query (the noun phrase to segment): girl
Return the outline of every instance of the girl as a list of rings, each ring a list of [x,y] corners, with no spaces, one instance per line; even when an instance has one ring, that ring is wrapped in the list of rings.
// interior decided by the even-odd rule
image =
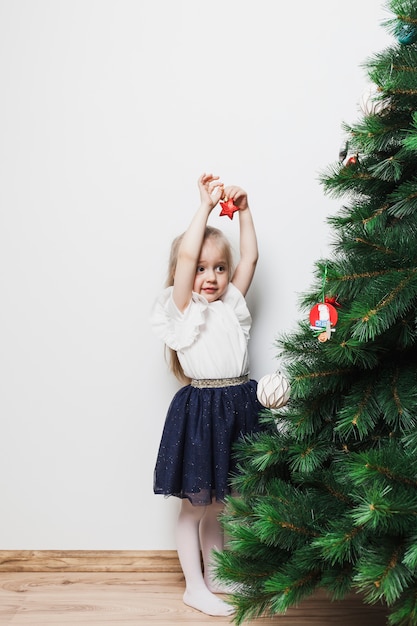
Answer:
[[[224,549],[224,539],[219,516],[222,511],[225,496],[230,493],[230,475],[236,471],[232,450],[234,442],[244,434],[259,430],[258,414],[262,408],[256,397],[256,381],[250,380],[247,348],[251,318],[244,299],[252,280],[258,257],[257,240],[246,193],[238,186],[224,187],[217,176],[203,174],[198,181],[201,203],[186,232],[173,241],[167,286],[157,301],[152,314],[152,325],[157,334],[171,350],[171,365],[178,378],[187,384],[175,394],[168,411],[155,468],[154,490],[156,494],[173,495],[182,499],[176,534],[178,554],[186,582],[184,603],[209,615],[231,615],[233,608],[215,594],[227,592],[215,581],[212,551]],[[207,226],[209,215],[223,197],[230,198],[238,209],[240,232],[240,260],[233,272],[230,244],[220,230]],[[200,568],[202,554],[204,571]]]

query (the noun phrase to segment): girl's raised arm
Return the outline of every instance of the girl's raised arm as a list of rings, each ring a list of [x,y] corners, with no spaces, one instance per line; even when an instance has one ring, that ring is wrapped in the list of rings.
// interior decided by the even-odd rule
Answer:
[[[190,302],[194,283],[197,266],[204,237],[205,229],[209,215],[222,196],[224,188],[223,183],[219,182],[219,177],[203,173],[198,180],[201,203],[183,237],[179,246],[178,255],[174,278],[173,297],[175,303],[180,311],[184,311]]]
[[[229,199],[233,199],[234,204],[239,207],[240,243],[240,257],[231,281],[238,289],[245,296],[252,282],[258,259],[258,249],[256,233],[247,198],[246,192],[239,187],[226,187],[225,194]]]

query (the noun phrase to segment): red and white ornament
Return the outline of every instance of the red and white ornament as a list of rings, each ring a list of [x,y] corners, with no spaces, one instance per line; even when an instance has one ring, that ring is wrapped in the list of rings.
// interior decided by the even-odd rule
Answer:
[[[309,318],[310,320],[310,328],[321,333],[318,335],[319,341],[324,342],[331,338],[331,332],[334,332],[334,326],[336,325],[338,317],[338,313],[335,307],[330,303],[330,299],[327,299],[327,301],[317,304],[311,309]]]
[[[289,400],[291,388],[288,380],[284,377],[280,371],[276,371],[275,373],[263,376],[258,382],[257,389],[257,396],[260,403],[265,407],[271,409],[277,409],[283,407]]]

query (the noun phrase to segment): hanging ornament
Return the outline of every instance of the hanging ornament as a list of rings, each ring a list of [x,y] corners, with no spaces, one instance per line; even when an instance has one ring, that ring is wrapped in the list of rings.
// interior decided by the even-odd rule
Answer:
[[[326,264],[323,269],[322,290],[322,302],[318,303],[311,309],[309,317],[310,323],[310,328],[316,332],[317,337],[320,342],[325,342],[330,339],[338,318],[338,313],[335,307],[340,305],[337,301],[337,296],[325,296],[325,292],[328,269]]]
[[[387,102],[381,99],[381,89],[375,86],[370,86],[363,93],[359,104],[359,108],[362,113],[367,116],[374,115],[378,115],[387,109]]]
[[[257,396],[260,403],[265,407],[269,409],[277,409],[283,407],[289,400],[291,388],[288,380],[284,377],[280,371],[276,371],[275,373],[263,376],[259,381],[257,387]]]
[[[309,318],[310,320],[310,328],[316,331],[320,331],[318,336],[319,342],[325,342],[331,338],[331,332],[334,332],[334,326],[336,325],[338,317],[338,313],[336,309],[331,303],[322,302],[317,304],[311,309]]]
[[[345,166],[346,168],[353,167],[359,165],[359,155],[357,154],[355,155],[353,155],[346,161]]]
[[[219,215],[221,216],[225,216],[226,214],[232,221],[234,213],[239,210],[239,206],[238,208],[234,203],[232,198],[227,200],[223,202],[219,202],[222,209]]]
[[[400,44],[405,45],[411,45],[417,41],[417,26],[409,23],[406,23],[399,19],[399,23],[396,31],[396,35],[398,40]]]

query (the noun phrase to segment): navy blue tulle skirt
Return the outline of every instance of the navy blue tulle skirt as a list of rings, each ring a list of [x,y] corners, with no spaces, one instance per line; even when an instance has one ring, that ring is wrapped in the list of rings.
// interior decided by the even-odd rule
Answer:
[[[180,389],[175,395],[168,409],[156,463],[154,478],[154,493],[183,498],[188,498],[193,505],[206,505],[211,503],[213,498],[218,501],[223,501],[230,492],[230,476],[237,472],[236,461],[233,452],[233,444],[244,435],[262,430],[258,420],[260,411],[264,408],[259,402],[256,395],[257,383],[253,379],[241,384],[214,388],[199,388],[188,385]]]

